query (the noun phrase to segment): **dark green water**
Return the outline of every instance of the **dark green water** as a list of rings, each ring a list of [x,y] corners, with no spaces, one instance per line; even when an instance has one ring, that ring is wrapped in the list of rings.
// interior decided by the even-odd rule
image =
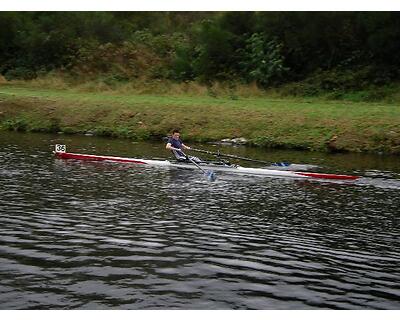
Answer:
[[[347,184],[219,174],[216,182],[207,182],[200,172],[174,169],[150,168],[131,165],[57,160],[51,154],[55,143],[67,144],[69,151],[98,154],[149,158],[169,156],[162,143],[134,143],[124,140],[102,139],[91,137],[7,133],[1,132],[0,141],[0,309],[316,309],[400,309],[400,228],[400,159],[396,157],[364,155],[336,155],[223,147],[220,151],[262,159],[321,165],[324,172],[340,172],[364,175],[360,182]],[[210,145],[195,145],[200,148],[217,149]]]

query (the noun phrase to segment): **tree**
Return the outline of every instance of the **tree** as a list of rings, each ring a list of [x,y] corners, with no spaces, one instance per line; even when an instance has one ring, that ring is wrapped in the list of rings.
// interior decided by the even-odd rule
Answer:
[[[281,79],[288,68],[284,67],[283,62],[283,57],[281,53],[282,45],[275,40],[267,40],[263,34],[258,33],[254,33],[246,41],[244,50],[242,52],[243,59],[241,63],[243,72],[243,77],[249,82],[255,81],[258,84],[264,87],[268,86]]]

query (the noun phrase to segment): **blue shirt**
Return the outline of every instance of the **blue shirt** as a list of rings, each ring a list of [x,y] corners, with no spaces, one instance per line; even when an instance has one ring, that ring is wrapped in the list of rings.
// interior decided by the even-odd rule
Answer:
[[[168,143],[170,143],[172,147],[183,150],[182,149],[182,144],[183,144],[182,140],[179,139],[177,140],[171,137],[170,137],[167,142]],[[182,153],[178,151],[172,150],[172,151],[177,158],[179,159],[180,157],[184,157],[186,156]]]

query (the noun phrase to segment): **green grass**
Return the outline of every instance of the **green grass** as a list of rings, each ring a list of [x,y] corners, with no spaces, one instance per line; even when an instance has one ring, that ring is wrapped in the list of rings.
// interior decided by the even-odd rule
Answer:
[[[362,103],[299,98],[283,99],[267,97],[243,98],[237,97],[233,100],[229,98],[202,96],[184,96],[123,94],[111,91],[106,93],[86,92],[70,89],[61,90],[36,88],[6,84],[0,86],[0,127],[8,130],[80,133],[89,131],[95,134],[140,140],[159,138],[168,134],[170,130],[176,127],[180,128],[186,140],[199,141],[210,141],[224,138],[245,137],[253,144],[262,146],[314,150],[325,150],[327,141],[334,135],[338,137],[334,147],[338,150],[349,151],[400,153],[400,107],[392,104],[374,103]]]

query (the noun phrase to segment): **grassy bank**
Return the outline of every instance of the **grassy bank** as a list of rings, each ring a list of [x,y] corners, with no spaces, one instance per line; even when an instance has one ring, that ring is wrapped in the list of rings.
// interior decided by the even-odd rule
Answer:
[[[0,89],[0,125],[2,130],[36,131],[74,133],[91,133],[104,136],[120,137],[138,140],[159,139],[175,127],[181,128],[186,141],[211,141],[225,138],[242,137],[248,139],[251,144],[270,147],[292,148],[308,150],[327,150],[327,146],[333,151],[382,152],[400,154],[400,108],[396,105],[380,103],[362,103],[335,101],[323,101],[316,99],[281,99],[262,96],[251,98],[234,95],[224,97],[214,97],[210,94],[193,96],[183,93],[175,96],[167,95],[133,94],[118,91],[96,92],[86,92],[70,89],[50,89],[12,84],[1,84]]]

